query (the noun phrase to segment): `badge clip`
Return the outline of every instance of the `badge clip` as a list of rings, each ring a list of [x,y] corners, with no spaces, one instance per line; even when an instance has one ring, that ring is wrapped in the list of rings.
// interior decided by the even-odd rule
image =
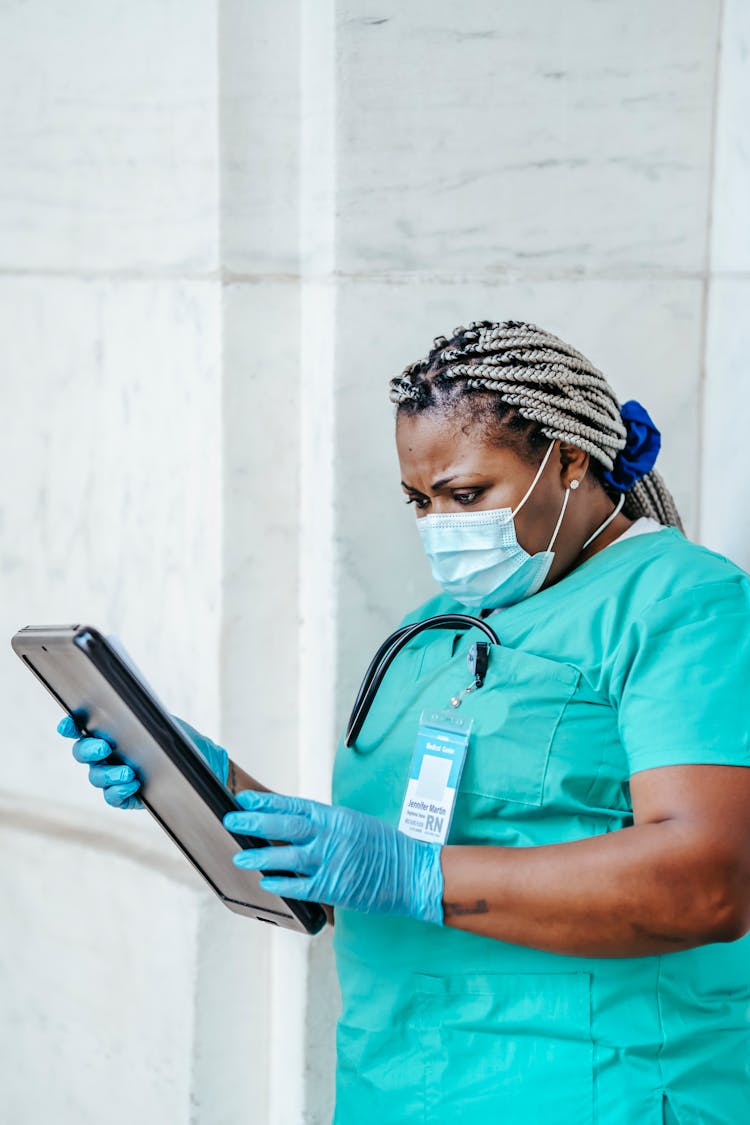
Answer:
[[[469,669],[473,676],[472,682],[458,694],[451,697],[450,702],[451,707],[458,708],[461,704],[464,696],[482,687],[484,682],[488,667],[490,645],[486,642],[479,641],[474,643],[470,648],[467,658]]]

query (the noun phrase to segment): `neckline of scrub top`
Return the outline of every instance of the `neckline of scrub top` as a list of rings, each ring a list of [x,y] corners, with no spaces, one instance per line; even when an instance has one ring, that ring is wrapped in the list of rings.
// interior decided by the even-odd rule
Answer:
[[[628,529],[623,532],[615,539],[605,546],[604,550],[623,539],[630,538],[640,535],[654,533],[667,530],[667,526],[660,523],[651,517],[643,516],[635,520]]]
[[[686,538],[678,528],[670,528],[660,523],[658,531],[643,531],[631,535],[632,528],[628,529],[601,550],[583,562],[579,562],[578,566],[569,571],[550,586],[540,589],[539,594],[545,594],[580,574],[596,568],[603,560],[608,561],[613,555],[621,555],[623,550],[644,550],[655,546],[664,539]],[[526,599],[531,602],[531,597]]]
[[[591,572],[604,564],[614,566],[618,557],[625,551],[644,551],[662,543],[666,539],[672,540],[677,536],[684,538],[678,528],[664,525],[658,532],[647,532],[630,536],[620,537],[570,571],[551,585],[512,605],[492,611],[484,620],[489,620],[498,614],[503,615],[525,610],[530,606],[536,608],[540,605],[538,599],[549,600],[545,596],[553,595],[557,592],[564,595],[589,578]]]

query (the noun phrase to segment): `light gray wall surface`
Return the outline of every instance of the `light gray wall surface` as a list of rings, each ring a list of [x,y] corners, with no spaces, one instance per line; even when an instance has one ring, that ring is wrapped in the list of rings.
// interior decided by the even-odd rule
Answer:
[[[387,380],[458,324],[480,318],[533,320],[570,341],[605,371],[621,399],[640,398],[664,432],[659,466],[681,507],[689,534],[750,567],[745,481],[750,477],[747,299],[750,295],[750,159],[746,139],[750,20],[743,0],[667,0],[431,2],[200,0],[81,4],[31,0],[0,5],[0,398],[6,423],[0,454],[0,637],[27,623],[85,619],[121,636],[172,709],[227,746],[235,758],[271,786],[326,800],[335,742],[355,685],[381,636],[434,589],[398,481]],[[6,736],[0,775],[0,1091],[12,1125],[142,1122],[208,1125],[322,1125],[331,1118],[336,986],[328,934],[313,941],[264,929],[221,908],[146,816],[108,810],[53,729],[59,715],[5,645],[0,686]]]

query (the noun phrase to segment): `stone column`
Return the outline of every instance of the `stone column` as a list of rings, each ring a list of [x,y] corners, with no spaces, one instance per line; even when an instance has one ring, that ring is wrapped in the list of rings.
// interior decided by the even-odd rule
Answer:
[[[750,570],[750,527],[748,520],[747,482],[750,478],[750,331],[747,312],[750,295],[750,215],[747,202],[750,197],[750,148],[747,137],[748,109],[750,105],[750,8],[740,0],[724,0],[715,125],[715,152],[708,276],[706,290],[708,323],[705,368],[701,513],[701,536],[704,542]]]

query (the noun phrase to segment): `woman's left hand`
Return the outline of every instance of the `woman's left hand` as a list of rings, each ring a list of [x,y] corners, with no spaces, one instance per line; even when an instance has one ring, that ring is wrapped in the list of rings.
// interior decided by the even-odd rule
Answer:
[[[291,876],[266,874],[261,880],[261,888],[280,896],[372,913],[403,916],[443,924],[443,879],[440,860],[441,846],[414,840],[377,818],[345,807],[248,789],[235,795],[245,811],[226,813],[222,822],[231,832],[290,842],[239,851],[232,859],[238,867],[266,872],[291,872]]]

